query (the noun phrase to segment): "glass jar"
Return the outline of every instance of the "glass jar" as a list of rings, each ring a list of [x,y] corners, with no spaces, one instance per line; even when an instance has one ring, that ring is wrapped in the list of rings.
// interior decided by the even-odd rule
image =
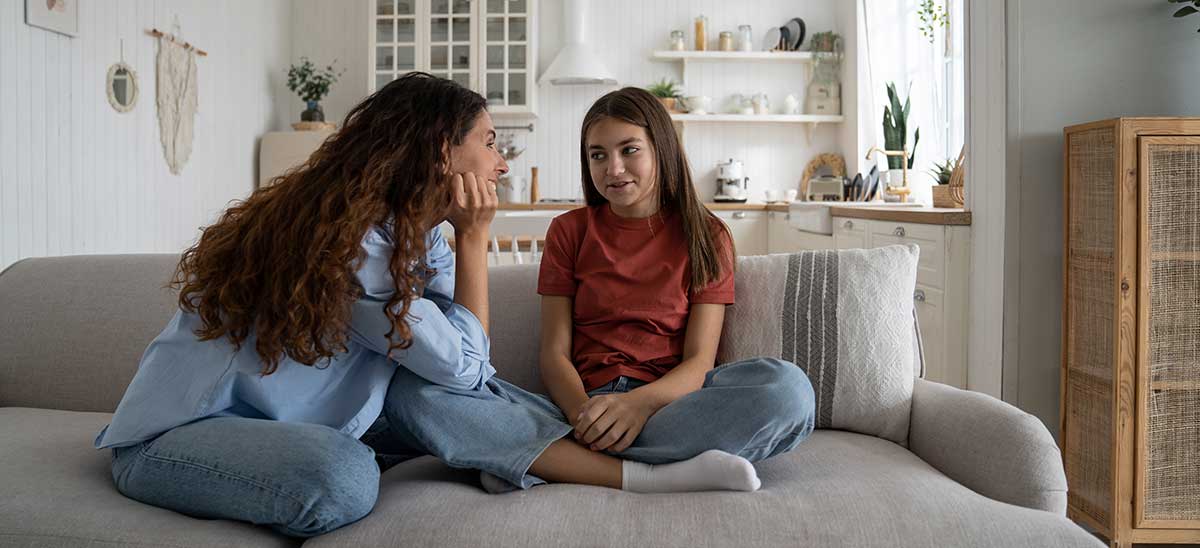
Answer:
[[[683,30],[672,30],[670,34],[669,49],[673,51],[683,51],[686,49],[685,36]]]
[[[726,31],[719,32],[718,46],[718,50],[723,51],[733,51],[733,36],[732,32]]]
[[[695,51],[707,51],[707,37],[706,33],[707,19],[704,15],[700,15],[696,17],[694,25],[694,35]]]
[[[752,43],[751,25],[739,25],[738,30],[738,46],[741,51],[753,51],[754,47]]]

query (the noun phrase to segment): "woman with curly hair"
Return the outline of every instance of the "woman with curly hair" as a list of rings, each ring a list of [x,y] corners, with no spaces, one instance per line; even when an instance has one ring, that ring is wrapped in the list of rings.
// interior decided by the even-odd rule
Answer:
[[[468,390],[482,386],[495,372],[489,362],[486,243],[496,204],[496,181],[508,168],[495,147],[495,131],[483,97],[450,81],[415,72],[389,84],[352,109],[339,132],[330,137],[306,162],[227,210],[181,258],[171,285],[179,291],[179,310],[147,350],[111,422],[96,438],[95,447],[113,449],[112,475],[119,491],[130,498],[197,517],[240,520],[265,525],[290,536],[310,537],[363,518],[375,504],[380,476],[373,449],[359,440],[382,412],[389,383],[398,366],[438,385]],[[437,226],[447,219],[454,228],[457,250],[452,252]]]

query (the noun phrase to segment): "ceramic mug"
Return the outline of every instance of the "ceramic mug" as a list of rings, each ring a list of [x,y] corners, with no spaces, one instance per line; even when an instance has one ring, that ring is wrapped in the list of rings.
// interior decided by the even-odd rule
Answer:
[[[787,202],[793,202],[797,199],[798,195],[798,189],[789,189],[785,191],[785,198]]]
[[[765,198],[767,202],[774,202],[779,201],[779,191],[774,189],[768,189],[764,191]]]

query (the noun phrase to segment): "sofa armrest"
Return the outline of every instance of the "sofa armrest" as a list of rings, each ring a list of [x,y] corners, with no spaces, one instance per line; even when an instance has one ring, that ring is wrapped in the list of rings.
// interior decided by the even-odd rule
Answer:
[[[1059,449],[1052,436],[1039,419],[991,396],[916,378],[911,411],[909,448],[916,455],[952,479],[989,498],[1024,507],[1065,515],[1067,503],[1067,483]]]

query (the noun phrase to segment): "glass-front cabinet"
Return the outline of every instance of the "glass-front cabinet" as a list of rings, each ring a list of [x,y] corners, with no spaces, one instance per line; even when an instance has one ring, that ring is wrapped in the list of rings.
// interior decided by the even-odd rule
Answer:
[[[478,92],[486,98],[493,114],[532,115],[536,113],[536,10],[537,0],[375,0],[370,23],[370,83],[372,92],[407,72],[418,70],[453,80]]]

